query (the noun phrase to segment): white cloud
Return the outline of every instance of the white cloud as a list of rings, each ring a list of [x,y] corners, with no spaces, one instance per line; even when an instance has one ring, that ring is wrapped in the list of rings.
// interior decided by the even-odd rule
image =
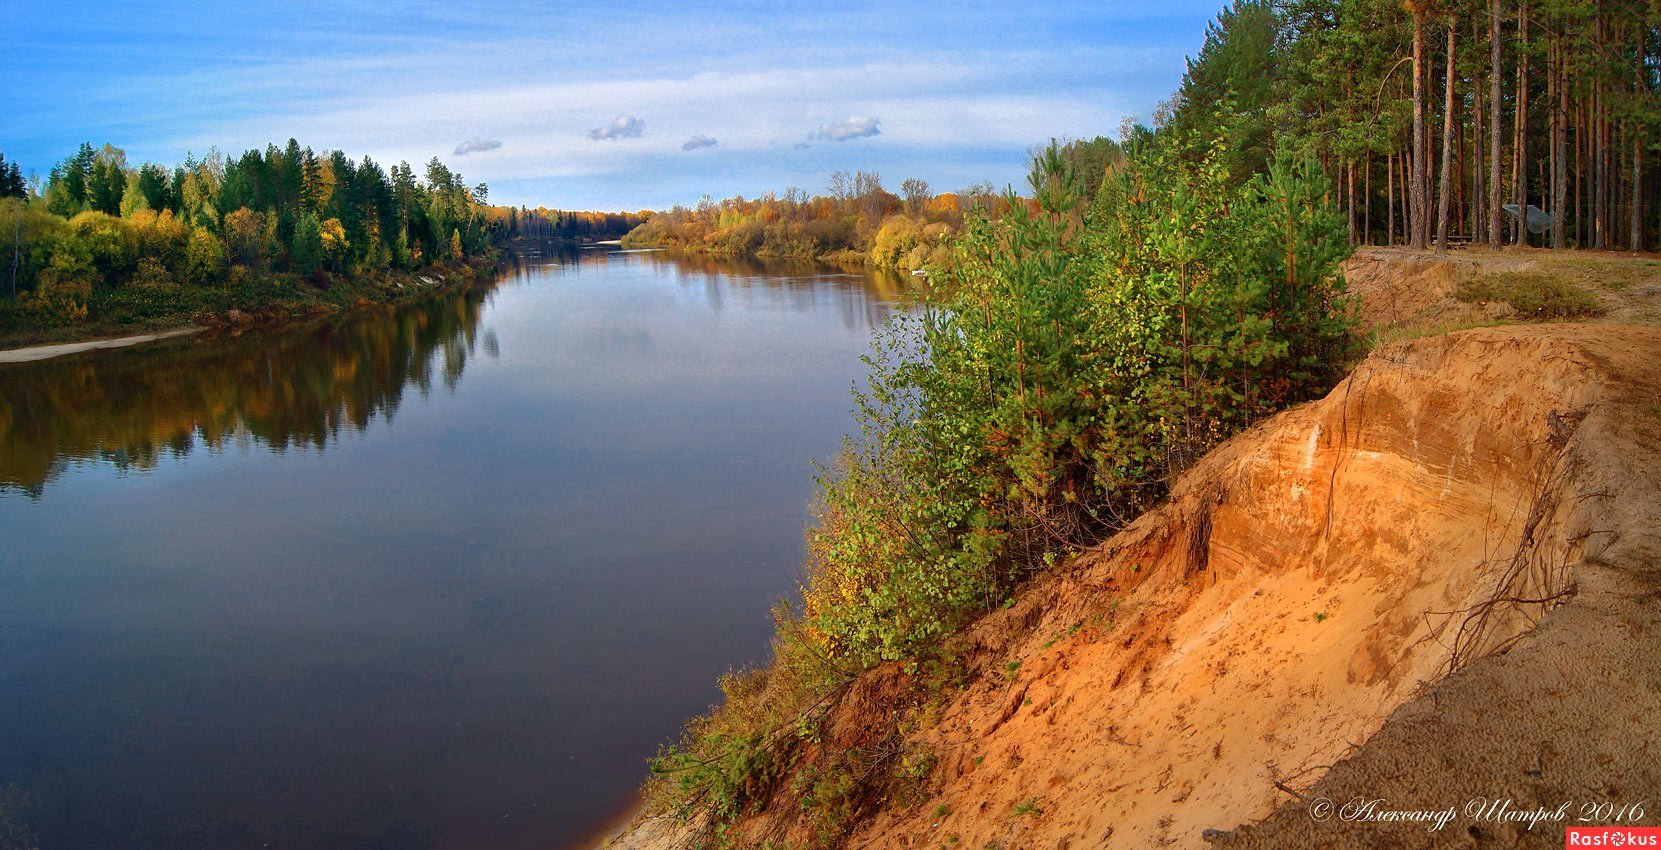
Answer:
[[[814,67],[771,67],[619,78],[557,79],[459,86],[455,90],[379,95],[364,93],[323,104],[278,104],[157,145],[166,154],[216,145],[233,152],[294,136],[306,143],[370,155],[384,165],[424,162],[486,126],[503,147],[491,153],[454,160],[469,182],[489,182],[494,200],[568,204],[661,206],[709,191],[717,194],[820,183],[831,170],[862,168],[922,176],[934,182],[1019,179],[1025,172],[1026,150],[1052,135],[1083,137],[1110,132],[1136,102],[1108,86],[1039,93],[1022,78],[1019,87],[1004,80],[1009,64],[987,69],[959,58],[924,58],[895,62],[862,62]],[[882,145],[841,145],[807,140],[802,132],[833,115],[880,115]],[[653,133],[626,138],[627,144],[599,144],[589,137],[594,115],[616,112],[623,103],[632,110],[618,117],[651,115]],[[764,153],[774,141],[780,158],[690,156],[682,145],[700,134],[718,138],[720,152]],[[638,196],[622,190],[639,184]]]
[[[698,134],[693,136],[681,145],[682,151],[691,151],[704,148],[713,148],[718,146],[718,140],[710,136],[702,134]]]
[[[874,117],[851,117],[844,120],[822,125],[809,138],[836,141],[843,141],[879,135],[881,132],[879,119]]]
[[[637,117],[626,115],[619,115],[609,124],[589,131],[588,136],[591,140],[615,140],[625,138],[640,138],[644,133],[645,122]]]
[[[474,138],[457,145],[452,154],[456,156],[463,156],[472,153],[493,151],[502,147],[502,141],[498,139],[491,139]]]

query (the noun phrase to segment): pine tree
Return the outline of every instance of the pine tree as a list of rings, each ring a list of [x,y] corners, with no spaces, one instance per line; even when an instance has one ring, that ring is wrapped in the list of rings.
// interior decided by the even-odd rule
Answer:
[[[308,211],[300,215],[295,226],[293,242],[290,252],[290,265],[292,270],[304,278],[311,278],[319,268],[323,258],[322,232],[320,224],[316,217]]]
[[[0,152],[0,198],[25,198],[27,194],[27,188],[19,167],[15,162],[8,163]]]

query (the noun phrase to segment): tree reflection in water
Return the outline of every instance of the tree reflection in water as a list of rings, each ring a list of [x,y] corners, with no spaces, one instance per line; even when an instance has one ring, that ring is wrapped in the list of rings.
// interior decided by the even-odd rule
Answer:
[[[402,305],[369,308],[301,327],[218,338],[185,338],[113,355],[96,353],[0,369],[0,494],[21,492],[37,499],[68,465],[105,462],[124,472],[152,470],[164,457],[183,457],[199,446],[216,453],[231,445],[258,444],[278,453],[305,448],[323,449],[345,429],[360,433],[378,418],[391,422],[410,386],[425,396],[437,385],[453,392],[468,362],[481,348],[492,358],[499,352],[491,333],[480,334],[479,319],[490,292],[479,287]]]

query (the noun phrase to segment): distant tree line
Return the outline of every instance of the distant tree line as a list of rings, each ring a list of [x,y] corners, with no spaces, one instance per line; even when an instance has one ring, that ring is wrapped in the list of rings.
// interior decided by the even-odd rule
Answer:
[[[1212,23],[1200,53],[1190,61],[1180,91],[1155,116],[1156,128],[1220,147],[1237,183],[1260,171],[1279,146],[1315,156],[1332,182],[1353,243],[1427,246],[1467,240],[1499,247],[1527,242],[1531,235],[1522,217],[1504,210],[1538,207],[1536,246],[1642,250],[1661,239],[1661,170],[1651,166],[1661,142],[1661,5],[1631,0],[1238,0]]]
[[[138,287],[161,291],[182,286],[234,285],[277,274],[324,286],[332,275],[357,276],[488,256],[496,244],[533,226],[576,238],[618,236],[639,221],[639,217],[487,206],[488,186],[471,185],[434,156],[419,173],[406,162],[385,169],[368,157],[356,161],[340,151],[316,151],[291,138],[284,147],[271,145],[230,158],[214,150],[170,168],[154,163],[130,164],[124,151],[109,144],[96,149],[89,143],[53,167],[43,184],[31,188],[16,165],[0,159],[0,238],[10,242],[2,290],[18,309],[49,323],[85,321],[91,290]]]
[[[738,196],[717,202],[707,196],[694,207],[679,206],[654,214],[625,238],[625,245],[663,247],[711,253],[869,261],[879,267],[917,269],[946,260],[950,254],[950,237],[962,229],[966,214],[980,210],[996,216],[1005,213],[1010,202],[989,183],[975,184],[959,191],[935,194],[926,180],[914,177],[901,181],[899,195],[885,188],[878,173],[837,171],[830,176],[825,194],[811,195],[796,187],[750,199]],[[1110,163],[1123,160],[1117,144],[1107,138],[1066,144],[1067,155],[1083,167],[1096,169],[1096,185]]]
[[[532,241],[555,241],[575,243],[598,241],[620,237],[647,219],[647,213],[568,211],[538,207],[533,209],[522,207],[491,207],[487,213],[492,224],[503,235],[510,239]]]

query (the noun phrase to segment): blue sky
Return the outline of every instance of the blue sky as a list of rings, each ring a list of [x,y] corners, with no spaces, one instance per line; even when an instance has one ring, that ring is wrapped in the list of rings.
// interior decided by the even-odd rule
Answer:
[[[131,160],[173,163],[214,146],[231,153],[295,137],[316,149],[419,164],[436,154],[471,182],[488,182],[493,202],[589,209],[643,209],[795,186],[819,193],[834,170],[876,170],[891,188],[915,175],[942,192],[978,182],[1021,183],[1028,149],[1053,136],[1115,135],[1125,114],[1144,120],[1179,82],[1185,56],[1197,50],[1218,2],[944,3],[411,3],[62,4],[9,0],[0,6],[0,79],[0,153],[43,175],[84,141],[122,146]]]

